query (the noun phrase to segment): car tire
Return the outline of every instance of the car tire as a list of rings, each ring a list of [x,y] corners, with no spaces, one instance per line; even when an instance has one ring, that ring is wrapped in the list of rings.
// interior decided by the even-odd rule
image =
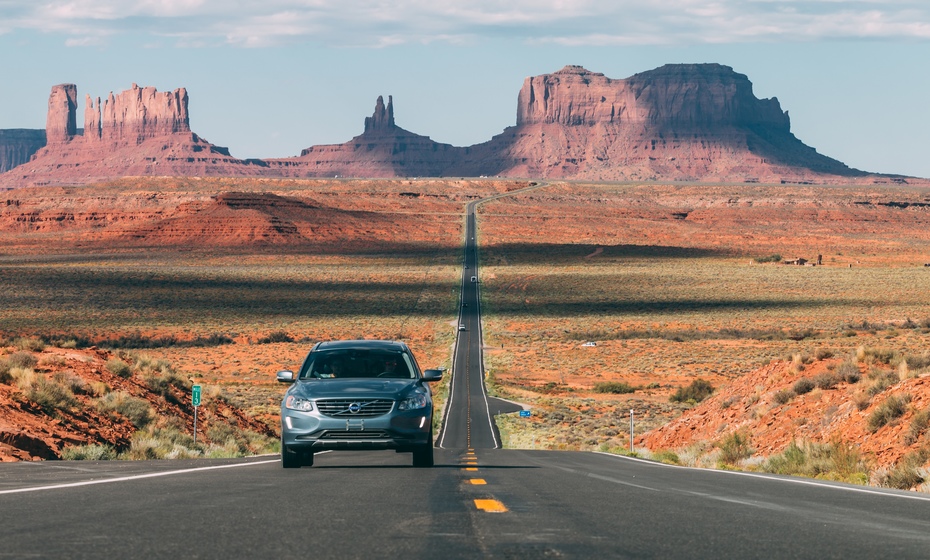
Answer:
[[[281,448],[281,463],[283,468],[300,468],[302,464],[301,456],[296,452],[290,450],[287,446],[282,443]],[[311,463],[312,461],[312,454],[311,456]]]
[[[413,454],[413,467],[420,468],[430,468],[434,466],[432,433],[430,433],[429,440],[425,445],[414,447]]]
[[[307,451],[302,453],[299,457],[300,457],[300,462],[301,466],[305,466],[309,467],[314,465],[314,453],[311,451]]]

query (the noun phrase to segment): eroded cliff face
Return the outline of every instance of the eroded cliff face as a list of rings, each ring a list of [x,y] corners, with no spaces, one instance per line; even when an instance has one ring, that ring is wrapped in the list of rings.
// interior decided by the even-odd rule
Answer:
[[[777,99],[757,99],[752,92],[752,85],[745,75],[736,73],[729,67],[715,64],[668,65],[621,80],[611,79],[578,66],[567,66],[556,73],[527,78],[518,96],[517,127],[538,124],[560,124],[566,126],[593,126],[599,124],[658,127],[664,129],[703,127],[709,129],[722,126],[769,126],[788,132],[790,127],[787,115],[781,111]]]
[[[29,161],[33,154],[46,145],[46,131],[39,129],[6,129],[0,131],[0,174]]]
[[[140,144],[150,138],[190,132],[188,108],[188,95],[185,88],[178,88],[171,92],[159,92],[153,87],[141,88],[133,83],[130,89],[115,95],[111,92],[102,105],[99,97],[94,101],[88,94],[85,101],[84,137],[91,141],[99,141],[117,144]]]
[[[77,89],[73,84],[52,87],[48,115],[48,146],[38,151],[32,161],[0,176],[0,188],[50,184],[81,184],[131,175],[160,175],[301,177],[495,176],[597,180],[664,181],[791,182],[841,183],[856,180],[887,182],[889,177],[874,177],[816,152],[791,134],[789,118],[776,99],[756,99],[749,78],[719,64],[671,64],[623,79],[612,79],[579,66],[568,66],[554,73],[527,78],[518,95],[516,123],[489,141],[468,147],[453,147],[397,127],[392,97],[378,97],[373,114],[365,118],[363,133],[342,144],[311,146],[297,157],[261,160],[241,160],[194,134],[190,129],[187,92],[184,88],[162,93],[153,88],[137,86],[106,98],[85,98],[83,137],[75,126]]]
[[[86,95],[83,132],[76,129],[77,89],[72,83],[53,86],[50,94],[47,121],[48,144],[37,151],[30,161],[0,176],[0,188],[55,184],[76,185],[127,176],[164,175],[249,175],[261,166],[233,158],[225,148],[213,145],[192,132],[189,125],[188,96],[186,89],[180,88],[170,92],[158,92],[154,87],[140,87],[135,84],[129,89],[118,94],[110,93],[104,102]]]

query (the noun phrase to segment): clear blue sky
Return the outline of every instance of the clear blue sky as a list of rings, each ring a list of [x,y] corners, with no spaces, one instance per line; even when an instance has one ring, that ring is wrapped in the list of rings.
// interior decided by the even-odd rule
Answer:
[[[525,77],[557,71],[566,64],[576,64],[617,79],[670,63],[716,61],[750,77],[757,97],[777,97],[790,116],[794,135],[820,152],[863,170],[930,177],[930,3],[925,0],[635,0],[139,0],[0,0],[0,53],[4,64],[0,85],[0,128],[44,128],[49,89],[57,83],[77,83],[82,117],[85,92],[95,97],[128,89],[133,82],[163,91],[185,86],[190,94],[191,128],[207,140],[230,149],[236,157],[288,157],[314,144],[341,143],[361,133],[378,95],[393,95],[397,125],[458,147],[485,141],[515,122],[517,93]]]

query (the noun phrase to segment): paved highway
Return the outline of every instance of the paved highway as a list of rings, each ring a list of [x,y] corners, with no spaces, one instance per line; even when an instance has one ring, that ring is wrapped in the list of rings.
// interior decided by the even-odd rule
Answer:
[[[477,201],[467,204],[463,268],[461,286],[459,329],[455,346],[449,402],[443,419],[442,428],[437,438],[437,446],[450,449],[477,449],[500,448],[500,437],[493,419],[494,414],[520,411],[523,407],[504,400],[488,397],[484,381],[483,348],[480,309],[480,274],[478,268],[475,213]]]
[[[503,450],[436,450],[436,469],[413,469],[407,455],[387,452],[320,454],[313,469],[283,470],[276,457],[234,461],[55,462],[0,464],[0,558],[340,558],[613,558],[636,557],[686,558],[917,558],[930,556],[930,496],[728,472],[677,468],[626,458],[590,453]]]
[[[930,558],[930,496],[776,476],[672,467],[641,460],[595,453],[500,450],[492,413],[520,407],[486,397],[483,381],[479,290],[474,222],[474,203],[468,206],[461,321],[453,368],[450,401],[432,469],[412,469],[408,454],[385,452],[320,453],[312,468],[282,470],[278,457],[225,460],[120,462],[51,462],[0,464],[0,558],[144,558],[148,559],[311,558],[771,558]]]

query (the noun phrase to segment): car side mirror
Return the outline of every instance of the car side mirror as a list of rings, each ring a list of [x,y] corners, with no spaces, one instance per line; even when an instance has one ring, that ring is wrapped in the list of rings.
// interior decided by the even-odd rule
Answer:
[[[439,369],[428,369],[423,372],[423,381],[429,382],[433,382],[438,381],[442,379],[443,371]]]
[[[287,383],[293,383],[295,380],[295,375],[293,371],[287,370],[282,370],[277,372],[276,378],[278,382]]]

